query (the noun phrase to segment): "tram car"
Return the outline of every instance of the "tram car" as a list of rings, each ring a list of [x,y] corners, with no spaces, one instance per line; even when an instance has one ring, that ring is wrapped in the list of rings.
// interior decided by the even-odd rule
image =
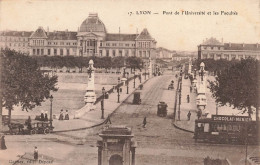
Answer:
[[[257,132],[257,126],[256,121],[251,121],[253,120],[249,117],[245,116],[237,116],[217,115],[212,115],[212,118],[208,118],[200,119],[195,120],[195,127],[194,138],[196,142],[200,141],[204,142],[223,143],[227,143],[246,144],[244,143],[253,144],[259,144],[259,139],[256,132]]]

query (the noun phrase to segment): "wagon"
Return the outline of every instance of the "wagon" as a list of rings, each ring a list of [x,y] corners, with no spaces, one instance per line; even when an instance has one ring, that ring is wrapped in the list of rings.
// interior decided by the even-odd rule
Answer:
[[[50,122],[35,122],[37,123],[32,123],[32,128],[30,132],[30,134],[47,134],[52,132],[54,128],[55,127],[51,126]]]
[[[133,104],[141,104],[140,92],[135,92],[134,95]]]

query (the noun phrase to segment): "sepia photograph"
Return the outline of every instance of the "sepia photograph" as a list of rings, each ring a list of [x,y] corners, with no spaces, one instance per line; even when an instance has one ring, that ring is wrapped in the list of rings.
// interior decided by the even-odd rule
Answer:
[[[260,0],[0,0],[0,165],[260,165],[260,124],[259,120],[260,90]]]

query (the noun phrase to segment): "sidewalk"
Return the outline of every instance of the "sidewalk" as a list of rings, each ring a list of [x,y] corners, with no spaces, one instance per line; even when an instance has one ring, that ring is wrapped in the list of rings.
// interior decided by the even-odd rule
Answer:
[[[127,86],[122,86],[122,91],[120,94],[120,103],[117,103],[118,99],[117,92],[112,93],[109,95],[109,99],[105,99],[104,104],[104,119],[101,119],[101,104],[99,101],[96,105],[96,109],[88,112],[80,119],[73,119],[73,116],[70,116],[70,120],[64,121],[59,121],[58,119],[54,119],[53,122],[54,130],[54,134],[60,132],[67,132],[71,131],[82,130],[100,125],[104,123],[109,115],[113,113],[121,104],[128,97],[138,88],[140,84],[143,84],[148,80],[148,76],[146,80],[144,76],[142,76],[142,83],[140,83],[139,77],[135,79],[135,88],[133,88],[133,84],[134,80],[129,82],[129,94],[127,94]],[[36,141],[30,138],[35,138],[35,136],[39,136],[39,140],[46,143],[46,148],[41,148],[42,151],[38,151],[41,153],[53,153],[50,155],[55,155],[55,163],[54,164],[58,163],[61,158],[59,154],[54,151],[56,150],[50,150],[51,148],[49,145],[53,144],[49,142],[48,136],[42,138],[42,135],[34,135],[34,137],[27,135],[22,136],[17,134],[17,139],[10,138],[6,137],[6,143],[8,150],[0,150],[0,164],[4,162],[7,163],[10,161],[22,160],[27,159],[26,160],[32,160],[30,154],[25,154],[25,150],[27,152],[31,151],[28,148],[28,143],[19,143],[25,140],[30,139],[31,145],[35,146],[39,145],[37,139]],[[56,145],[58,145],[62,148],[63,147],[67,147],[67,149],[71,149],[74,147],[69,145],[63,144],[63,141],[62,141]],[[48,161],[54,160],[52,158],[48,158],[44,157],[43,160]],[[55,138],[50,138],[50,141],[55,140]],[[17,144],[23,145],[17,148]],[[32,162],[37,164],[40,162]],[[13,165],[15,162],[11,162]],[[52,162],[48,164],[53,164]],[[42,164],[42,162],[39,163]],[[113,119],[112,122],[113,124]]]
[[[142,82],[141,84],[139,78],[136,78],[135,83],[135,88],[133,88],[133,84],[134,80],[129,81],[129,94],[125,94],[127,93],[127,88],[126,84],[120,88],[122,88],[122,92],[120,92],[120,103],[116,102],[118,101],[118,94],[116,90],[114,90],[114,92],[109,95],[109,98],[104,100],[104,119],[101,119],[101,115],[102,113],[101,108],[101,104],[99,101],[96,105],[96,109],[91,111],[88,111],[84,116],[79,119],[73,119],[73,116],[70,116],[70,120],[65,121],[65,120],[61,121],[57,119],[53,119],[54,132],[63,132],[80,130],[92,127],[103,124],[106,120],[108,116],[109,115],[115,111],[127,97],[131,95],[136,89],[138,89],[139,85],[145,83],[145,78],[146,77],[142,76]]]
[[[184,79],[184,77],[183,75],[182,82],[182,91],[181,96],[180,115],[180,122],[178,119],[179,101],[179,99],[176,100],[178,100],[177,103],[176,115],[176,119],[174,124],[181,129],[185,130],[189,132],[194,132],[195,126],[195,120],[197,119],[197,115],[196,110],[197,110],[196,103],[196,94],[194,90],[191,93],[190,90],[190,86],[191,84],[189,79]],[[190,110],[191,114],[189,122],[187,116],[187,115]],[[190,97],[190,101],[188,104],[187,99],[187,95],[191,96]],[[178,97],[178,96],[179,95],[175,96]]]

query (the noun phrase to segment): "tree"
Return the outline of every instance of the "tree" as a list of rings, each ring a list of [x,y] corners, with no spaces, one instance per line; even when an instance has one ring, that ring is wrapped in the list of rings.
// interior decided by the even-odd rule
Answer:
[[[9,112],[9,123],[11,118],[11,110],[13,110],[13,106],[17,105],[21,105],[22,110],[32,110],[35,106],[39,106],[44,101],[50,97],[50,91],[56,91],[58,90],[55,86],[57,82],[57,76],[50,77],[42,73],[38,65],[36,60],[30,57],[18,52],[13,51],[6,49],[1,51],[1,58],[2,66],[1,73],[2,77],[1,82],[2,100],[2,104]],[[2,118],[2,113],[0,113],[0,117]]]
[[[256,107],[256,120],[259,121],[258,117],[259,99],[259,66],[260,64],[258,60],[250,58],[246,59],[243,59],[239,62],[234,63],[233,65],[227,68],[223,71],[217,73],[216,81],[209,81],[210,85],[210,89],[214,98],[223,106],[228,104],[245,112],[247,111],[250,117],[252,111],[251,106]]]

